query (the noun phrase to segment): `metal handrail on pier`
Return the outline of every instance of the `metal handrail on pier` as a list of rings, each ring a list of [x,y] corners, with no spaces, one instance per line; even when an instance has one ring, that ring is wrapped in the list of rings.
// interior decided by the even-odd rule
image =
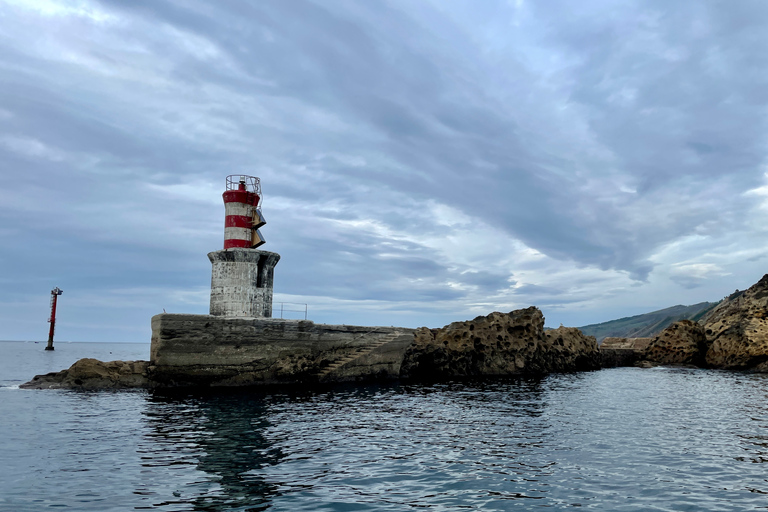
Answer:
[[[304,313],[304,320],[307,320],[307,315],[308,307],[306,303],[300,303],[280,302],[280,318],[283,319],[284,312],[291,312]],[[285,305],[298,306],[304,306],[304,309],[291,309],[285,308]]]

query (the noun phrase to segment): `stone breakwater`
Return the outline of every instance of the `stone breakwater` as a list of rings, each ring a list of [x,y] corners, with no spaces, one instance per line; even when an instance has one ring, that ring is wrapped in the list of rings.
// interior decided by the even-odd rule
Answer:
[[[395,327],[372,327],[319,324],[309,321],[256,318],[246,319],[225,318],[205,315],[182,315],[163,314],[153,317],[150,362],[151,379],[158,385],[170,387],[192,385],[217,386],[235,386],[269,384],[296,384],[307,382],[372,380],[398,378],[403,354],[412,341],[414,329]]]
[[[495,313],[436,329],[316,324],[312,322],[258,318],[227,318],[205,315],[162,314],[153,317],[150,361],[102,362],[91,359],[80,360],[69,369],[36,377],[21,387],[93,389],[142,387],[147,388],[251,386],[268,385],[304,385],[328,382],[357,382],[398,379],[429,380],[492,376],[527,375],[592,370],[602,367],[676,365],[768,372],[768,274],[755,285],[724,300],[699,323],[685,320],[673,324],[654,338],[607,338],[599,349],[594,337],[583,335],[578,329],[563,327],[545,332],[542,312],[534,307],[503,313]]]
[[[601,362],[601,367],[606,368],[632,366],[643,358],[645,350],[653,339],[646,337],[631,338],[607,337],[602,342],[600,346]]]
[[[599,352],[594,337],[583,336],[578,329],[566,328],[545,332],[543,314],[534,307],[509,313],[494,313],[434,330],[393,327],[371,327],[317,324],[307,321],[255,318],[237,319],[203,315],[160,314],[153,317],[150,361],[133,362],[81,360],[67,370],[37,377],[22,387],[29,388],[62,388],[95,389],[129,387],[163,388],[186,387],[222,387],[276,385],[303,385],[328,382],[359,382],[396,379],[427,380],[485,376],[497,376],[586,370],[599,368]]]

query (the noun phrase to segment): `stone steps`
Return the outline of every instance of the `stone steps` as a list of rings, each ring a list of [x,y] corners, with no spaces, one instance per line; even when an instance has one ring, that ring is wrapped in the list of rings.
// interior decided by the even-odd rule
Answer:
[[[322,379],[345,365],[357,359],[367,355],[378,348],[393,341],[403,334],[397,330],[377,340],[358,348],[352,352],[332,362],[318,371],[315,376],[319,379]]]

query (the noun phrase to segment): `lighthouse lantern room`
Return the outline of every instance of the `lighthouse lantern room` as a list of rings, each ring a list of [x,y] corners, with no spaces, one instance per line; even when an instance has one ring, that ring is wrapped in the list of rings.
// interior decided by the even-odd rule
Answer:
[[[261,212],[261,186],[259,177],[241,175],[231,175],[226,177],[226,191],[222,194],[225,206],[225,234],[224,249],[239,248],[255,248],[265,243],[258,229],[266,223]]]

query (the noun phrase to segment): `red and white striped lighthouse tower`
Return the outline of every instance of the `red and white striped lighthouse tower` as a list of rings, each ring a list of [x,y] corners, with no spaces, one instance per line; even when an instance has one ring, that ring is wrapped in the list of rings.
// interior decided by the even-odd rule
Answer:
[[[256,248],[265,242],[258,229],[265,224],[260,208],[261,196],[260,180],[258,177],[239,175],[229,175],[226,180],[226,191],[222,194],[225,205],[225,232],[224,249],[239,248]]]
[[[279,254],[255,249],[266,242],[258,229],[266,224],[261,211],[262,194],[259,177],[243,175],[231,175],[226,177],[226,189],[223,195],[225,207],[225,222],[224,249],[208,253],[212,266],[210,314],[215,316],[236,317],[271,317],[272,307],[274,268],[280,258]]]

